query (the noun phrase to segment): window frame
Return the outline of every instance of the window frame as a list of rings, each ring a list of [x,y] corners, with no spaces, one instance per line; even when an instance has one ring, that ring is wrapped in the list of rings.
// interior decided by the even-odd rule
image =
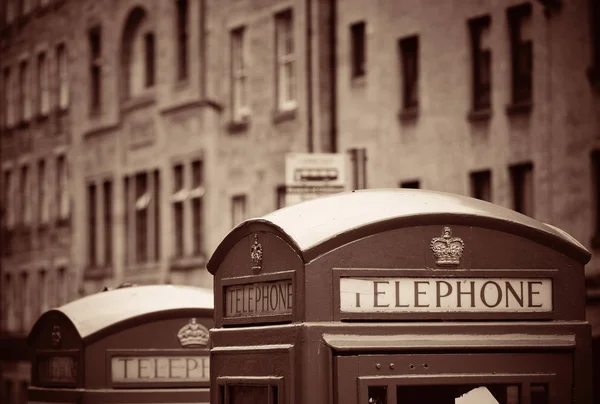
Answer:
[[[232,120],[237,123],[248,119],[251,113],[248,96],[248,55],[246,41],[247,30],[246,26],[240,26],[230,30],[231,89]]]
[[[275,24],[275,49],[276,71],[276,99],[278,111],[290,111],[296,109],[298,104],[297,97],[297,83],[298,79],[297,64],[297,55],[295,35],[294,13],[291,7],[276,13],[274,18]],[[290,68],[290,78],[286,75],[288,65]],[[291,44],[291,50],[288,54],[287,45]]]

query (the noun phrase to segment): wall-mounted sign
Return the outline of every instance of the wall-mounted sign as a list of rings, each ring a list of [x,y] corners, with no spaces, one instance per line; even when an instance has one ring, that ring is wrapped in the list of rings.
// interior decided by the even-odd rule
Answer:
[[[67,383],[72,384],[76,383],[77,377],[77,363],[74,357],[68,356],[38,356],[38,376],[40,384],[53,383]]]
[[[231,318],[250,317],[255,316],[292,314],[293,290],[293,284],[291,279],[286,279],[277,281],[252,283],[237,285],[233,285],[225,287],[225,318]]]
[[[551,312],[553,308],[552,279],[500,278],[391,278],[369,277],[362,278],[344,277],[340,279],[340,312],[352,313],[466,312]]]
[[[111,359],[111,378],[112,382],[125,383],[146,383],[169,382],[209,382],[209,356],[113,356]]]

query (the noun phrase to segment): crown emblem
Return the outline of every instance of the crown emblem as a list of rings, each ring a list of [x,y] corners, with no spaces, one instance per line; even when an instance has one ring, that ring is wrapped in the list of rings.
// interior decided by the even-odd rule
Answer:
[[[263,249],[262,245],[258,242],[258,238],[257,234],[254,234],[254,242],[251,247],[250,255],[252,263],[252,269],[255,274],[261,271],[262,267],[263,253]]]
[[[464,243],[462,239],[458,237],[452,237],[452,231],[450,227],[444,227],[441,237],[432,238],[430,246],[436,259],[436,264],[439,266],[452,266],[459,265],[464,248]]]
[[[60,326],[56,325],[53,325],[51,335],[51,341],[52,345],[55,349],[59,347],[61,343],[62,337],[60,329]]]
[[[187,325],[183,326],[179,331],[177,335],[178,338],[182,347],[190,347],[207,346],[209,339],[209,333],[207,329],[202,325],[197,322],[196,318],[192,318]]]

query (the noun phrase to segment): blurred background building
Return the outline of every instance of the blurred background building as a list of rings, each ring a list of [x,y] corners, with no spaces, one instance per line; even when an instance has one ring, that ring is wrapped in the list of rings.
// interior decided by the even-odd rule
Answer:
[[[291,153],[336,153],[345,159],[346,189],[385,187],[424,188],[470,195],[508,207],[566,230],[595,254],[587,268],[588,316],[600,341],[600,127],[600,3],[593,0],[444,0],[143,0],[0,0],[0,188],[2,197],[0,290],[1,294],[0,365],[1,403],[23,403],[30,372],[24,339],[37,316],[49,308],[120,283],[180,283],[208,286],[213,282],[205,267],[206,259],[230,229],[245,218],[264,214],[286,204],[286,154]],[[600,345],[596,343],[596,363],[600,362]]]

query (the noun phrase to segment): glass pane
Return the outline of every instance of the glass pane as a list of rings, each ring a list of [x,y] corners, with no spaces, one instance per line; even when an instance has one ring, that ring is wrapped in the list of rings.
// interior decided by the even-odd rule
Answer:
[[[538,385],[532,384],[530,390],[531,400],[531,404],[548,404],[549,400],[547,386],[539,384]]]
[[[268,386],[229,386],[229,404],[268,404]]]
[[[387,386],[368,386],[368,404],[387,404]]]
[[[488,385],[484,386],[472,385],[439,385],[435,386],[397,386],[397,393],[398,404],[419,404],[424,403],[447,404],[470,404],[474,403],[481,404],[520,404],[520,388],[516,385]]]

